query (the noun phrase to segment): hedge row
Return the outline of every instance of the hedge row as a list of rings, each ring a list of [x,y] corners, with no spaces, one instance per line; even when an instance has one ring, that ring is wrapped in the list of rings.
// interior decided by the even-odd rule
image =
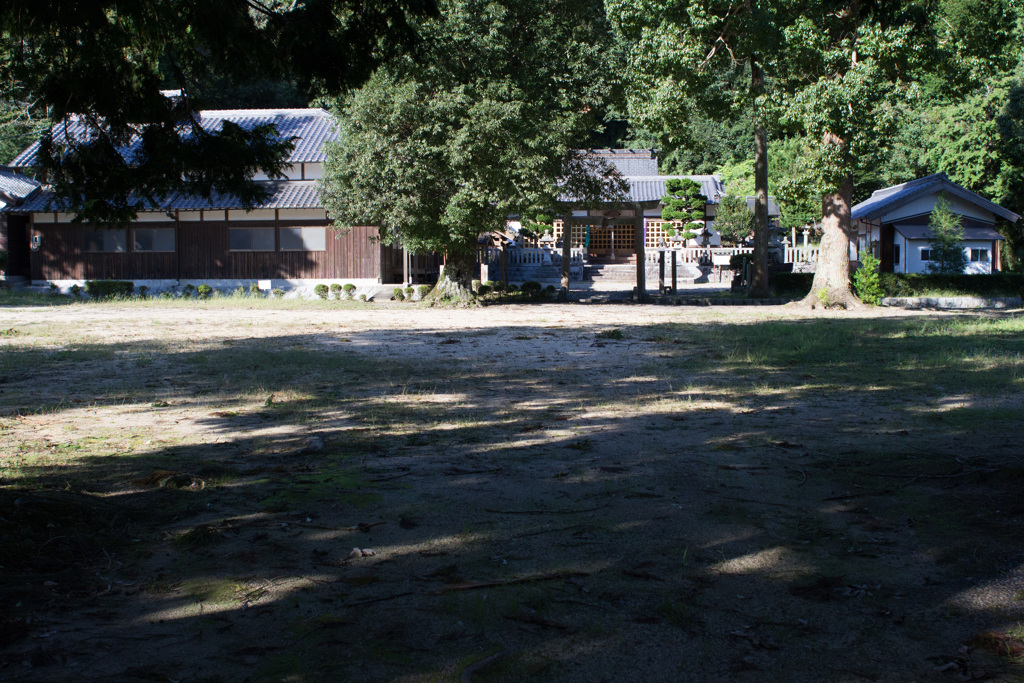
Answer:
[[[910,297],[931,295],[937,293],[949,296],[975,296],[986,297],[1009,296],[1024,296],[1024,275],[1003,273],[984,275],[897,274],[890,273],[881,273],[879,280],[885,297]],[[810,273],[778,273],[772,276],[772,283],[776,292],[801,296],[810,291],[814,275]]]
[[[105,280],[88,280],[85,289],[89,296],[96,299],[121,298],[130,297],[134,290],[134,281]]]

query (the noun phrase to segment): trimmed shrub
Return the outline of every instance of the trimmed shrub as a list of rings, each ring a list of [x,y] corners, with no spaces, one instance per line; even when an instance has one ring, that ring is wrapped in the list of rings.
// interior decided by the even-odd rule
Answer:
[[[198,298],[202,300],[208,299],[212,296],[213,292],[213,288],[207,284],[204,283],[199,285],[196,289],[196,293]]]
[[[522,284],[521,291],[528,296],[535,297],[539,295],[542,290],[542,286],[539,282],[533,281],[527,281]]]
[[[182,292],[182,296],[185,298],[191,298],[196,288],[192,284],[188,284],[183,287]]]
[[[403,289],[399,287],[393,288],[391,299],[394,301],[404,301],[406,298]]]
[[[321,283],[314,287],[314,293],[320,298],[324,300],[328,299],[329,287],[325,284]]]
[[[249,286],[249,295],[254,298],[262,297],[262,291],[261,291],[257,282],[252,282]]]
[[[497,294],[505,290],[505,283],[501,281],[498,281],[493,283],[493,289]]]
[[[245,290],[243,286],[239,285],[233,290],[232,295],[234,297],[240,298],[245,296]]]
[[[879,275],[878,268],[881,262],[870,252],[860,252],[860,266],[853,275],[854,289],[857,295],[863,302],[873,305],[877,305],[883,293],[879,281]]]
[[[356,289],[355,285],[351,283],[347,283],[343,285],[343,290],[345,294],[346,298],[351,299]]]
[[[330,290],[332,295],[335,299],[341,299],[343,290],[340,283],[332,283],[330,286]]]
[[[174,294],[169,291],[164,291],[159,293],[159,298],[165,300],[170,300],[174,299]]]
[[[358,297],[359,300],[363,302],[366,302],[367,300],[367,295],[365,294],[360,294]]]
[[[731,255],[729,264],[730,270],[739,271],[743,269],[744,261],[750,258],[749,254],[738,253]]]
[[[285,293],[283,289],[278,288],[274,288],[271,292],[274,298],[280,299],[284,297]]]
[[[430,285],[421,285],[416,288],[420,299],[424,299],[431,291],[433,287]]]
[[[81,299],[82,289],[79,285],[75,284],[70,287],[69,291],[75,299]]]
[[[481,297],[488,295],[491,291],[491,287],[485,284],[481,284],[477,290],[477,295]]]
[[[108,280],[91,280],[86,282],[85,290],[91,297],[98,300],[116,298],[127,298],[134,292],[134,282],[130,281]]]
[[[814,273],[777,273],[772,275],[772,284],[777,294],[796,298],[805,296],[810,291],[813,281]]]
[[[493,290],[495,285],[494,281],[490,280],[488,280],[481,283],[482,286],[485,286],[492,290]]]
[[[507,287],[507,292],[512,293],[514,293],[520,291],[520,288],[515,284],[514,283],[510,283]]]
[[[141,299],[146,299],[148,295],[149,290],[149,286],[141,285],[138,290],[138,294]]]

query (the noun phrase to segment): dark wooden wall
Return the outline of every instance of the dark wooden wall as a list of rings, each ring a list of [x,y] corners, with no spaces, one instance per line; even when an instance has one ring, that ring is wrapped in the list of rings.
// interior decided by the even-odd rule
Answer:
[[[0,243],[0,248],[8,251],[8,264],[6,268],[7,275],[13,276],[30,277],[30,265],[28,223],[27,217],[15,215],[0,215]]]
[[[378,234],[376,227],[357,227],[345,233],[334,232],[325,221],[232,221],[228,222],[182,222],[177,224],[177,253],[85,253],[83,249],[83,226],[72,224],[36,224],[35,231],[42,236],[42,247],[32,258],[32,280],[88,279],[382,279],[382,246],[370,240]],[[312,227],[327,226],[326,252],[233,252],[229,250],[229,227]],[[138,223],[139,228],[159,228],[176,227],[175,222]]]

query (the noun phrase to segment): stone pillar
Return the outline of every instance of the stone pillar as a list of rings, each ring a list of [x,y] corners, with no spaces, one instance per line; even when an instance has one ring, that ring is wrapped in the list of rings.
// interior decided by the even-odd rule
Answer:
[[[677,251],[673,248],[670,253],[672,254],[671,273],[672,292],[674,295],[677,294]]]
[[[410,276],[410,256],[407,249],[403,246],[402,254],[403,264],[403,283],[406,287],[411,283]]]
[[[659,249],[659,295],[665,293],[665,249]]]
[[[569,292],[570,285],[571,247],[572,223],[572,215],[570,210],[563,218],[563,242],[562,249],[561,280],[560,284],[564,294]]]
[[[637,204],[635,207],[635,216],[634,220],[636,241],[636,256],[637,260],[636,267],[636,282],[638,301],[642,302],[646,301],[646,268],[645,245],[645,221],[641,205]]]

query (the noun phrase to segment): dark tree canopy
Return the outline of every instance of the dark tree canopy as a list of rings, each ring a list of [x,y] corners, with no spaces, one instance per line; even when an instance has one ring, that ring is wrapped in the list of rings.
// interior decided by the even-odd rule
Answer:
[[[86,220],[124,222],[147,202],[175,189],[207,196],[214,187],[253,200],[260,194],[248,179],[258,170],[273,176],[280,174],[288,143],[269,128],[247,131],[228,125],[220,132],[203,132],[195,117],[191,90],[200,77],[215,74],[239,84],[271,78],[291,80],[302,93],[336,92],[361,84],[382,59],[413,44],[416,34],[410,18],[434,12],[433,0],[299,0],[289,3],[253,0],[174,0],[128,3],[111,0],[6,0],[0,9],[0,81],[14,97],[25,94],[49,109],[55,125],[44,139],[37,161],[44,179]],[[135,158],[125,159],[121,153],[130,140],[137,140]],[[159,92],[165,87],[183,90],[184,98],[167,98]],[[74,120],[80,133],[69,138],[63,127]]]

